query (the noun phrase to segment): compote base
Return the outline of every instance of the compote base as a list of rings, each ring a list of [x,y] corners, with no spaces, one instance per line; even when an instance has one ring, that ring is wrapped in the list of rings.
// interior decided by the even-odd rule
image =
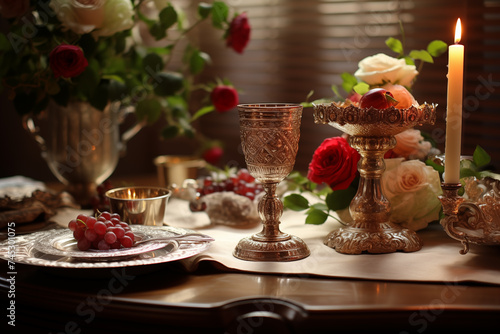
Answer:
[[[409,252],[419,251],[424,243],[422,241],[415,231],[410,230],[390,222],[378,223],[374,222],[366,223],[361,223],[355,222],[350,225],[331,232],[327,236],[323,243],[329,247],[334,248],[337,252],[347,254],[376,253],[390,253],[398,251]]]

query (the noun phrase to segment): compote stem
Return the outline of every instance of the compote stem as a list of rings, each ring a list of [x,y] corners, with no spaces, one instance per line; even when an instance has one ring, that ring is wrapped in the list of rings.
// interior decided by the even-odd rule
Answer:
[[[361,223],[377,222],[379,223],[388,221],[390,216],[390,201],[384,196],[381,185],[381,179],[382,175],[385,170],[385,163],[383,157],[386,151],[395,145],[395,137],[383,139],[377,138],[367,138],[351,137],[351,145],[359,150],[361,158],[358,164],[358,168],[360,175],[360,182],[357,193],[352,201],[350,205],[350,212],[352,217],[356,222]]]
[[[254,235],[252,239],[260,241],[281,241],[291,239],[290,235],[282,233],[279,228],[280,221],[283,211],[283,204],[276,194],[277,183],[264,183],[263,186],[265,194],[258,204],[258,209],[259,215],[262,221],[263,228],[261,232]]]

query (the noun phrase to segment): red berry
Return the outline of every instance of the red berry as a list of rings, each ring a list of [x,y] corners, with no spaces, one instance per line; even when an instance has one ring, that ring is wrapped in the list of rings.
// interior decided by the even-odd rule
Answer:
[[[83,238],[84,238],[85,230],[82,228],[77,228],[73,233],[73,237],[77,240],[79,240]]]
[[[104,236],[104,240],[109,244],[113,244],[117,239],[117,237],[115,233],[111,232],[106,232]]]
[[[111,214],[109,212],[105,211],[101,213],[100,216],[101,217],[107,218],[105,219],[107,220],[111,219]]]
[[[78,241],[77,246],[79,250],[84,251],[88,250],[91,246],[91,241],[85,238],[83,238]]]
[[[99,235],[104,235],[106,232],[107,228],[104,222],[100,221],[97,221],[94,226],[94,228],[95,232]]]
[[[382,88],[374,88],[363,95],[360,100],[359,103],[360,108],[368,108],[372,107],[378,109],[386,109],[399,103],[394,98],[392,93]]]
[[[88,217],[87,220],[86,225],[87,223],[87,228],[89,229],[93,229],[95,224],[97,221],[98,220],[94,217]]]
[[[75,220],[77,219],[74,219],[69,222],[68,227],[71,231],[75,231],[77,229],[78,225],[77,221]]]
[[[101,250],[109,250],[110,248],[110,246],[104,239],[102,240],[98,243],[98,249]]]
[[[94,229],[86,229],[84,235],[85,233],[85,238],[87,239],[91,242],[97,239],[97,234]]]
[[[128,236],[124,236],[120,241],[121,245],[126,248],[129,248],[133,246],[133,240]]]
[[[116,236],[119,239],[123,238],[125,234],[125,230],[120,226],[119,228],[118,226],[114,228],[113,232]]]

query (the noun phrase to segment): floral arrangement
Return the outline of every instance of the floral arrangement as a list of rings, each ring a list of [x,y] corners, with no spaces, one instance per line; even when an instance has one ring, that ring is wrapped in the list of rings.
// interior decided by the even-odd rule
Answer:
[[[190,41],[189,34],[204,21],[210,22],[213,28],[219,30],[226,45],[241,54],[249,42],[251,29],[246,13],[235,13],[230,16],[230,9],[224,1],[200,2],[197,9],[197,16],[194,22],[189,22],[186,13],[164,0],[0,0],[0,16],[8,21],[8,31],[0,34],[0,91],[6,94],[20,114],[38,113],[46,108],[51,99],[61,105],[67,105],[70,100],[86,101],[101,111],[112,100],[135,106],[137,118],[152,124],[163,117],[167,124],[161,133],[166,139],[182,135],[193,136],[195,132],[191,122],[212,111],[226,112],[238,104],[238,93],[229,81],[217,79],[209,83],[199,83],[195,79],[210,62],[210,57]],[[198,90],[205,93],[205,97],[197,111],[191,112],[189,108],[192,93]]]
[[[429,157],[440,153],[419,130],[410,129],[396,135],[397,146],[385,154],[386,170],[382,176],[381,183],[386,196],[392,204],[391,221],[402,224],[414,230],[425,228],[429,222],[438,220],[441,208],[438,196],[441,192],[441,182],[442,166],[438,163],[430,160],[426,163]],[[337,215],[343,224],[352,221],[348,209],[350,203],[357,191],[359,180],[357,165],[360,158],[359,153],[348,144],[347,135],[325,139],[314,153],[306,178],[296,171],[289,176],[292,186],[300,191],[284,198],[285,207],[298,211],[307,210],[306,224],[323,224],[329,216],[337,219]],[[337,98],[361,107],[369,92],[382,91],[387,93],[387,107],[393,105],[400,109],[419,105],[411,93],[411,88],[419,72],[415,66],[416,61],[433,63],[433,59],[446,51],[448,45],[441,41],[432,41],[425,50],[413,50],[406,56],[401,41],[390,37],[385,43],[398,54],[395,58],[382,53],[365,58],[359,62],[358,69],[354,74],[344,73],[341,76],[343,80],[342,87],[348,95],[346,99],[340,95],[337,87],[333,86],[332,89]],[[320,199],[312,204],[303,195],[304,191],[310,193]]]

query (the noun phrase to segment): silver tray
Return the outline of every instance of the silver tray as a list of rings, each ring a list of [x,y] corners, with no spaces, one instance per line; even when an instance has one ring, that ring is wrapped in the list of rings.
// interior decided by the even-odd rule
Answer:
[[[151,265],[175,261],[188,258],[199,254],[208,249],[212,243],[208,241],[186,242],[180,243],[178,248],[174,243],[169,243],[162,245],[157,249],[144,252],[123,258],[121,254],[109,257],[104,260],[98,260],[73,257],[73,251],[68,249],[61,251],[68,253],[58,255],[44,252],[49,248],[40,246],[40,242],[45,240],[53,242],[66,234],[62,232],[67,230],[56,229],[18,236],[0,243],[0,259],[13,261],[9,256],[9,245],[11,255],[14,248],[14,262],[22,264],[32,265],[47,268],[114,268]],[[138,233],[150,237],[171,236],[177,234],[181,235],[195,232],[191,230],[167,226],[162,227],[146,226],[133,226],[134,233]],[[90,254],[99,254],[97,251]],[[80,251],[74,251],[76,253],[82,252]]]
[[[87,251],[82,251],[77,248],[77,242],[73,237],[73,233],[68,229],[60,229],[39,237],[34,244],[34,248],[38,251],[48,254],[66,257],[71,257],[75,259],[99,261],[106,260],[121,259],[134,256],[151,251],[157,250],[164,247],[171,242],[167,241],[158,241],[141,244],[135,247],[105,250],[98,250],[90,249]],[[136,240],[140,240],[173,235],[170,231],[150,229],[148,232],[139,231],[140,228],[132,227]]]

